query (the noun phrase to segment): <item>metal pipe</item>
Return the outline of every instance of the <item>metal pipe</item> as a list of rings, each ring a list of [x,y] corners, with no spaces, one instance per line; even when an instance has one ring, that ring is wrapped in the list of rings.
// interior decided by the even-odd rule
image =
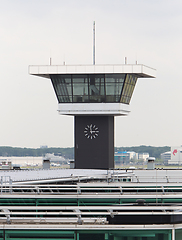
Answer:
[[[173,228],[172,231],[172,240],[175,240],[175,228]]]
[[[93,23],[93,65],[95,65],[95,20]]]

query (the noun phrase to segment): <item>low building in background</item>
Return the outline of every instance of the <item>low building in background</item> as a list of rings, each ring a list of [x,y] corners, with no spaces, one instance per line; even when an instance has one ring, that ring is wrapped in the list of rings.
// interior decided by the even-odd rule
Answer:
[[[47,149],[49,147],[46,145],[41,145],[40,148],[43,149]]]
[[[171,149],[171,151],[165,152],[161,154],[161,158],[164,162],[165,165],[182,165],[182,146],[172,146]]]
[[[161,158],[163,161],[164,165],[168,165],[171,160],[171,151],[167,151],[169,152],[165,152],[161,154]]]
[[[130,156],[130,160],[133,160],[131,159],[136,160],[138,159],[138,153],[137,153],[133,151],[128,151],[128,152]]]
[[[182,165],[182,146],[172,146],[171,149],[172,150],[161,154],[161,159],[163,159],[165,165]]]
[[[129,164],[130,160],[130,154],[128,152],[124,151],[120,152],[119,150],[119,152],[115,152],[114,156],[115,164],[116,165],[125,164]]]
[[[149,156],[149,153],[137,153],[133,151],[117,151],[119,152],[115,152],[114,157],[115,161],[115,165],[128,164],[134,160],[141,160],[146,161]]]
[[[138,159],[141,160],[147,161],[147,158],[149,158],[149,153],[138,153]]]
[[[170,159],[169,164],[181,165],[182,163],[182,146],[176,146],[174,147],[175,146],[171,147],[171,161]]]

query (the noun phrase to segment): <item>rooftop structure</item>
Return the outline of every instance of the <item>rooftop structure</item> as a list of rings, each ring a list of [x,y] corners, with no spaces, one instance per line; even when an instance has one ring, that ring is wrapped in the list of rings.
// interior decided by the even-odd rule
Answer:
[[[1,171],[0,200],[0,239],[63,239],[70,240],[87,239],[116,240],[120,239],[133,240],[137,239],[154,240],[181,240],[182,236],[182,177],[181,170],[96,170],[58,169],[59,175],[58,179],[55,170],[42,170],[47,174],[41,175],[41,171]],[[24,180],[19,178],[21,174],[24,174]],[[8,181],[7,174],[12,181]]]

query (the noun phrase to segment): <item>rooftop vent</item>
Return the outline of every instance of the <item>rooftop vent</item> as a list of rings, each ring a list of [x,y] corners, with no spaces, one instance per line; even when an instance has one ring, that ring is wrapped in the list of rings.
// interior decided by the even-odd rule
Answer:
[[[139,206],[141,206],[145,205],[146,201],[145,199],[137,199],[136,202]]]

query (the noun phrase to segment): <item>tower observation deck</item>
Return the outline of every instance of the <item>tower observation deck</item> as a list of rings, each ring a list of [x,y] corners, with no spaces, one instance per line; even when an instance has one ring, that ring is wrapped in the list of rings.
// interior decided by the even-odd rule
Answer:
[[[58,65],[36,66],[29,66],[29,74],[51,79],[52,84],[58,100],[58,112],[62,115],[70,115],[74,116],[75,126],[75,168],[80,169],[107,169],[114,168],[114,116],[124,116],[128,115],[130,101],[138,78],[155,78],[156,70],[147,66],[138,64],[135,65],[125,64],[123,65]]]

